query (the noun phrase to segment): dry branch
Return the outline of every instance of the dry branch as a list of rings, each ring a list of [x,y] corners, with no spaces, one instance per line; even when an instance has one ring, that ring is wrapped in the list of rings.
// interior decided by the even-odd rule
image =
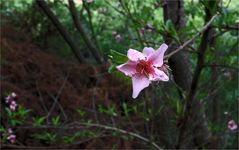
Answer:
[[[69,9],[71,13],[72,17],[72,18],[77,29],[81,35],[86,44],[90,51],[92,55],[93,55],[95,59],[98,63],[102,63],[103,61],[100,55],[98,50],[95,47],[92,41],[91,41],[83,27],[82,23],[79,18],[77,14],[77,11],[73,0],[68,0],[69,5]]]
[[[207,22],[205,26],[202,27],[200,31],[196,34],[189,40],[183,43],[185,44],[182,45],[178,48],[172,52],[164,56],[164,59],[168,59],[169,58],[173,55],[184,49],[185,47],[195,40],[195,38],[199,36],[201,34],[207,29],[208,29],[208,28],[216,17],[220,14],[218,13],[214,15],[211,19],[211,20]]]
[[[65,29],[57,18],[50,9],[47,4],[44,0],[36,0],[36,1],[39,6],[44,12],[47,16],[52,22],[58,30],[62,36],[71,48],[73,53],[74,53],[79,62],[83,62],[84,63],[85,61],[83,56],[80,52],[80,50],[73,40],[69,34]]]

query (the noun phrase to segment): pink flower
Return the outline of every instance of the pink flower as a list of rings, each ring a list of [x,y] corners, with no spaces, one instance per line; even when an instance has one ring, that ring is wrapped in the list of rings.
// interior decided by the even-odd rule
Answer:
[[[228,128],[233,131],[234,130],[238,129],[237,128],[237,125],[234,120],[230,120],[228,123]]]
[[[149,86],[149,84],[153,81],[168,81],[169,79],[168,75],[165,72],[159,68],[162,67],[165,69],[165,67],[163,67],[163,61],[164,54],[168,47],[166,44],[162,44],[159,49],[155,51],[154,49],[150,47],[146,47],[143,49],[143,53],[133,49],[129,49],[127,55],[127,56],[129,60],[125,63],[121,65],[117,66],[117,69],[122,72],[127,76],[128,76],[132,77],[133,93],[131,97],[136,98],[143,89]]]
[[[13,132],[11,128],[8,128],[7,132],[8,130],[8,134],[12,134]]]
[[[9,107],[10,107],[10,110],[15,111],[17,106],[16,102],[14,101],[12,101]]]
[[[13,99],[13,97],[11,96],[7,96],[5,99],[5,101],[7,104],[11,102]]]
[[[12,92],[11,96],[15,98],[17,96],[16,93]]]
[[[7,138],[8,141],[10,141],[10,143],[15,143],[16,139],[16,135],[12,134],[10,134]]]
[[[145,28],[144,27],[140,29],[140,33],[143,34],[145,33]]]
[[[13,99],[17,97],[16,93],[13,92],[5,98],[5,102],[8,104],[12,102],[13,101],[15,100]]]
[[[119,34],[115,36],[115,40],[118,42],[122,41],[121,40],[121,35]]]
[[[146,24],[145,29],[149,32],[153,32],[154,28],[152,25],[148,24]]]
[[[93,0],[86,0],[87,3],[93,3]]]
[[[121,37],[120,33],[119,33],[115,31],[112,33],[114,37],[117,42],[120,42],[122,38]]]
[[[99,11],[99,13],[104,14],[108,13],[107,12],[107,8],[100,8]]]
[[[228,72],[224,72],[223,75],[229,79],[231,80],[232,77],[231,72],[227,71]]]

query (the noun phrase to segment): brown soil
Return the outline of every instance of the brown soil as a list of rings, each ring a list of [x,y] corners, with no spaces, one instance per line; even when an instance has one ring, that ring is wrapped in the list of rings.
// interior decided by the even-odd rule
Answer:
[[[63,60],[57,57],[47,53],[33,45],[27,37],[28,36],[9,27],[5,27],[1,29],[1,103],[4,107],[4,92],[13,92],[17,93],[18,97],[17,103],[24,106],[25,108],[33,110],[30,112],[29,123],[33,116],[46,116],[48,113],[50,116],[61,115],[61,122],[65,124],[74,122],[75,121],[81,121],[79,115],[76,111],[77,108],[82,108],[87,111],[87,118],[90,118],[94,120],[98,105],[108,106],[111,105],[115,106],[118,111],[123,99],[130,97],[131,91],[131,87],[122,83],[109,74],[107,72],[108,64],[97,66],[86,64],[74,64]],[[132,148],[132,142],[128,142],[123,140],[119,140],[119,137],[114,138],[110,137],[101,137],[78,144],[67,147],[84,148],[112,148],[112,145],[117,144],[116,148]],[[41,129],[28,129],[18,130],[17,128],[16,132],[18,141],[17,145],[35,147],[39,146],[43,147],[48,146],[53,146],[32,139],[30,135],[36,131],[41,131]],[[99,114],[99,121],[103,124],[109,124],[110,117],[105,117]],[[124,126],[120,117],[117,117],[116,123]],[[2,123],[6,126],[6,118],[1,116]],[[56,99],[60,103],[53,107],[52,108]],[[52,145],[55,146],[62,144],[59,142]],[[63,134],[67,131],[63,130],[59,132]]]

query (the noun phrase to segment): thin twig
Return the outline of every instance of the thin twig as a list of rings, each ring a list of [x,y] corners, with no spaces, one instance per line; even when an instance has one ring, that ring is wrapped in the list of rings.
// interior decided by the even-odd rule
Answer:
[[[77,30],[78,30],[87,46],[91,53],[94,57],[97,62],[101,64],[102,62],[103,64],[103,59],[99,52],[96,48],[94,44],[91,40],[84,28],[83,25],[83,24],[79,17],[78,18],[77,10],[75,6],[75,4],[73,0],[68,0],[69,8],[73,21]]]
[[[123,134],[126,134],[141,140],[147,143],[149,143],[157,149],[160,150],[162,150],[162,148],[154,142],[136,133],[131,132],[121,129],[114,127],[109,126],[100,124],[88,123],[87,123],[76,122],[72,123],[63,127],[60,128],[65,129],[80,129],[78,128],[82,129],[81,125],[82,126],[91,127],[95,127],[107,130],[115,131],[119,132]],[[34,127],[28,126],[29,127],[23,126],[17,127],[15,128],[23,129],[36,128],[40,129],[41,128],[45,129],[49,128],[54,129],[54,128],[58,128],[60,127],[52,126],[47,126],[43,125],[45,126]]]
[[[65,77],[64,81],[62,85],[58,91],[56,97],[55,97],[51,94],[48,92],[48,94],[54,101],[54,102],[46,117],[48,119],[50,116],[56,105],[57,103],[62,112],[65,118],[65,121],[69,120],[68,119],[67,115],[65,114],[64,110],[60,104],[59,104],[58,100],[64,88],[65,87],[68,80],[68,78],[70,74],[69,72],[68,72],[66,77]]]
[[[200,31],[196,34],[189,40],[187,41],[182,45],[178,48],[167,55],[164,56],[164,60],[165,59],[171,58],[170,57],[183,49],[189,44],[194,41],[196,37],[197,37],[201,34],[210,26],[213,21],[219,14],[220,13],[216,13],[206,24],[206,25],[202,27]]]
[[[82,125],[87,126],[96,127],[108,130],[115,131],[125,134],[127,134],[131,136],[139,139],[143,141],[151,144],[156,148],[160,150],[161,150],[163,149],[159,146],[154,142],[153,142],[150,140],[142,136],[141,136],[138,134],[131,132],[121,129],[118,128],[105,125],[90,123],[91,124],[85,123],[78,123],[78,125]]]
[[[102,135],[95,137],[86,139],[70,144],[66,144],[55,146],[40,147],[39,145],[39,147],[37,146],[18,145],[10,144],[1,144],[1,147],[6,148],[22,149],[44,149],[42,150],[51,149],[58,149],[67,148],[78,145],[88,142],[94,139],[100,138],[109,137],[109,135]]]
[[[239,68],[234,66],[227,65],[221,64],[206,64],[202,66],[205,67],[219,67],[231,69],[238,71],[239,71]]]
[[[68,44],[71,48],[71,49],[75,56],[78,60],[79,62],[84,63],[86,62],[82,53],[81,52],[81,51],[74,41],[70,35],[63,26],[60,22],[58,18],[56,17],[47,4],[45,0],[36,0],[36,2],[38,5],[43,11],[51,21],[57,29]]]

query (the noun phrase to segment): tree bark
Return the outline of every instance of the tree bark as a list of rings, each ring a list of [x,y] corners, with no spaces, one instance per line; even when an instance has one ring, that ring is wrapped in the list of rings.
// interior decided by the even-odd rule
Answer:
[[[80,50],[71,37],[57,18],[50,9],[47,4],[44,0],[36,0],[36,2],[38,5],[44,12],[52,22],[54,25],[58,30],[62,36],[71,48],[72,51],[77,59],[80,63],[85,63],[85,60],[83,56],[80,52]]]
[[[178,136],[176,146],[176,148],[183,148],[181,149],[189,148],[202,147],[206,143],[207,143],[211,136],[211,134],[208,130],[207,123],[204,112],[202,112],[202,105],[199,100],[194,100],[191,96],[190,99],[183,101],[184,105],[186,106],[190,103],[190,108],[185,110],[186,118],[181,118],[178,127]],[[196,87],[192,83],[194,77],[195,78],[192,73],[190,61],[188,56],[186,52],[181,51],[169,58],[169,64],[172,71],[173,76],[176,83],[181,89],[182,98],[184,97],[193,90],[196,91]],[[184,27],[186,23],[183,4],[183,0],[173,0],[175,1],[168,0],[164,0],[163,11],[164,9],[164,19],[165,21],[169,19],[173,22],[178,32]],[[174,43],[172,38],[170,36],[166,36],[165,39],[166,43],[173,45],[169,48],[169,52],[170,52],[176,49],[179,45]],[[207,39],[208,30],[204,32],[203,41]],[[184,39],[183,35],[180,35],[180,39]],[[203,43],[201,49],[206,48]],[[197,76],[201,73],[196,72]],[[202,56],[200,53],[199,55],[200,59]],[[200,64],[199,62],[199,67],[203,67]],[[193,91],[192,95],[196,94]]]
[[[71,13],[72,17],[73,20],[76,27],[78,31],[81,35],[86,44],[89,49],[91,53],[94,57],[95,59],[98,63],[102,63],[103,61],[103,60],[100,56],[99,52],[98,51],[95,47],[93,43],[90,39],[86,33],[86,32],[83,27],[82,23],[79,19],[78,14],[77,16],[77,11],[73,0],[68,0],[69,5],[69,9]]]

